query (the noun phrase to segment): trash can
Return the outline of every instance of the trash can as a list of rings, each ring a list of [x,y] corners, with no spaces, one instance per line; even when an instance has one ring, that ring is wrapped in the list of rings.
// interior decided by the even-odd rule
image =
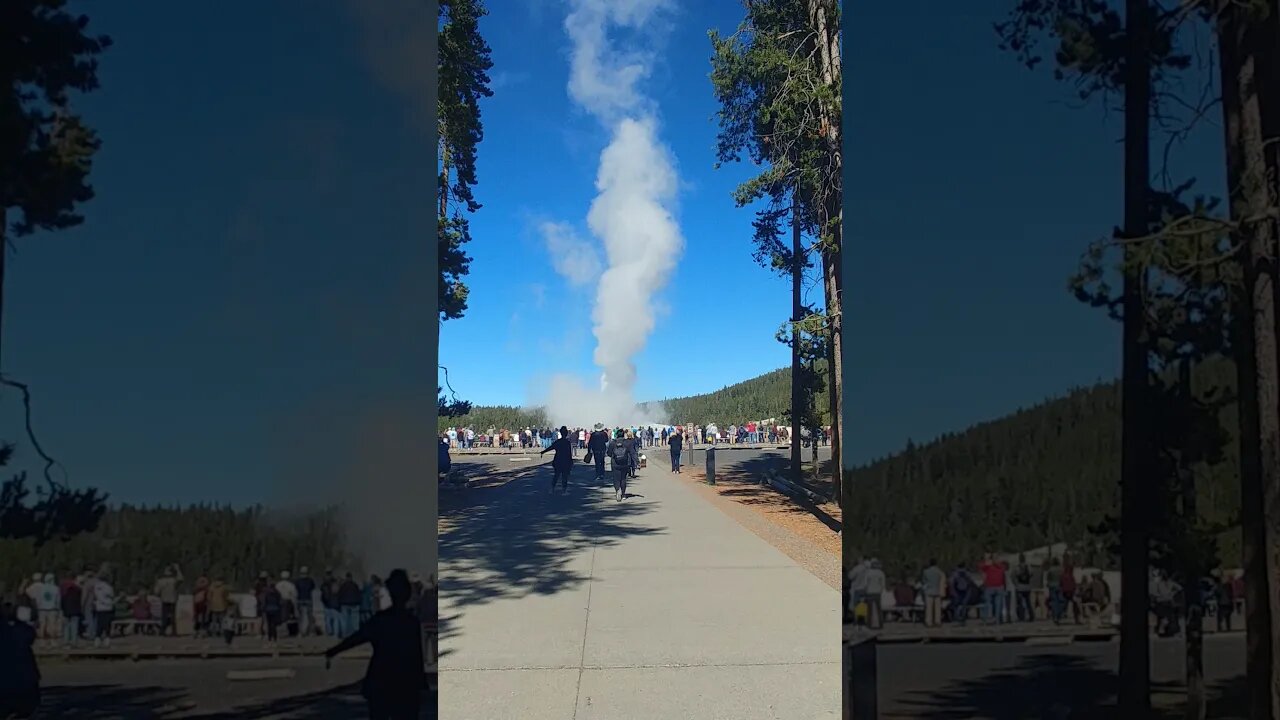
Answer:
[[[846,625],[844,646],[843,669],[844,673],[843,702],[843,720],[872,720],[878,717],[878,684],[876,635]]]

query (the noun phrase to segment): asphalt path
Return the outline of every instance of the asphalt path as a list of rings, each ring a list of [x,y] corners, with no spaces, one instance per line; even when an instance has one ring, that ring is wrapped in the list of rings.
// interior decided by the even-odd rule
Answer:
[[[662,447],[647,450],[651,463],[628,488],[630,498],[617,503],[609,483],[596,483],[588,466],[575,467],[568,495],[550,493],[551,469],[535,452],[454,458],[461,475],[499,486],[447,492],[441,498],[440,572],[441,590],[440,715],[457,720],[549,719],[604,720],[669,717],[697,720],[815,719],[839,717],[840,594],[718,509],[669,472]],[[769,457],[769,451],[730,450],[721,452],[716,463],[727,468]]]

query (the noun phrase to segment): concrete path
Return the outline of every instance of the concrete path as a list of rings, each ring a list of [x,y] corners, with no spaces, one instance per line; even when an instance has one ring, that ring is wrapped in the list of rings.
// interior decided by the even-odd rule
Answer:
[[[501,488],[471,491],[459,508],[446,509],[440,541],[441,619],[439,717],[454,720],[611,720],[665,718],[696,720],[804,720],[838,717],[840,702],[841,619],[839,593],[695,494],[656,457],[627,490],[635,496],[615,503],[612,488],[590,482],[591,470],[579,464],[568,496],[549,494],[550,470],[534,454],[529,461],[492,460],[493,472],[515,472],[517,479]]]

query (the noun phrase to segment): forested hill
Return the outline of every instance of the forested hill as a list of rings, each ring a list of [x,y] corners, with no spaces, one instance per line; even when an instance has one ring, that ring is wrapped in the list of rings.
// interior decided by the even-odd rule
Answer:
[[[941,562],[974,561],[985,551],[1012,552],[1066,541],[1087,552],[1091,561],[1110,566],[1111,560],[1090,528],[1117,509],[1120,456],[1120,395],[1118,381],[1081,389],[1002,418],[945,435],[923,445],[909,444],[903,451],[851,471],[853,506],[844,509],[847,548],[879,556],[891,571],[916,570],[933,557]],[[1212,521],[1233,522],[1238,513],[1237,458],[1233,439],[1223,464],[1197,472],[1201,512]],[[1197,392],[1210,385],[1230,385],[1231,367],[1219,363],[1196,374]],[[1238,531],[1224,533],[1220,540],[1224,562],[1235,562],[1239,552]],[[1235,406],[1223,410],[1224,423],[1234,438]]]
[[[782,419],[790,404],[790,369],[779,369],[710,393],[688,397],[659,400],[666,411],[670,422],[716,423],[724,427],[733,423],[770,418]],[[439,418],[440,428],[453,426],[472,427],[477,429],[504,428],[511,429],[546,425],[547,419],[540,409],[529,409],[504,406],[477,406],[467,415],[454,418]],[[816,402],[825,422],[829,422],[828,397],[825,391],[819,393]],[[819,371],[826,367],[819,362]]]

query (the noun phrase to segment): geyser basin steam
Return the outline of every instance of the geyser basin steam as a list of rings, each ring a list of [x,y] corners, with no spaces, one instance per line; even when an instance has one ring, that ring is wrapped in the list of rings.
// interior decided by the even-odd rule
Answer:
[[[569,87],[571,97],[609,130],[611,140],[601,154],[596,183],[597,194],[586,217],[591,234],[603,245],[606,267],[598,282],[592,316],[596,346],[593,359],[602,372],[599,390],[590,389],[576,379],[561,377],[554,379],[546,406],[555,422],[578,423],[596,422],[617,423],[666,420],[636,406],[634,392],[636,377],[635,356],[644,348],[655,327],[653,296],[665,286],[685,245],[672,211],[678,182],[674,159],[658,137],[658,122],[651,103],[635,87],[650,71],[648,55],[610,44],[610,28],[641,30],[668,3],[664,0],[573,0],[565,25],[573,46]],[[557,246],[548,235],[549,248]],[[557,260],[557,269],[567,265]]]

